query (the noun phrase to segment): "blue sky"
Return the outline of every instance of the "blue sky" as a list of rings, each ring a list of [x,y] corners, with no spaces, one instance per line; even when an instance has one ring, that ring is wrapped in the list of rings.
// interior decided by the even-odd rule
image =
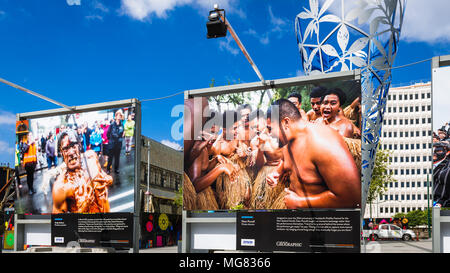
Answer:
[[[226,9],[228,18],[266,80],[302,75],[301,61],[297,48],[294,26],[295,17],[302,9],[302,0],[269,1],[263,0],[166,0],[50,0],[0,0],[0,77],[42,94],[67,105],[71,106],[134,98],[142,100],[161,97],[186,90],[208,87],[214,78],[216,86],[244,82],[260,81],[230,36],[226,38],[206,40],[206,22],[209,9],[217,2]],[[445,11],[450,10],[450,1],[434,0],[432,6],[421,0],[408,0],[404,28],[395,65],[401,65],[436,56],[450,54],[450,23]],[[53,109],[57,106],[0,83],[0,126],[5,129],[0,130],[0,163],[13,163],[14,123],[16,113]],[[183,104],[183,94],[167,99],[142,103],[142,134],[171,145],[182,145],[181,141],[171,138],[171,126],[180,117],[170,117],[173,106]],[[430,63],[426,62],[412,67],[395,70],[393,74],[393,84],[398,85],[431,78]]]

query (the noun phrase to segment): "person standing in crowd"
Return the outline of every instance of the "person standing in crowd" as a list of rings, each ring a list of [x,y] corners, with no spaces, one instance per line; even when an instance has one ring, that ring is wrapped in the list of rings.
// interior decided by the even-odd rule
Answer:
[[[57,167],[57,156],[56,145],[53,134],[50,131],[48,138],[47,143],[46,141],[45,151],[47,159],[47,162],[48,168],[49,170],[52,166]]]
[[[307,120],[307,116],[305,111],[301,108],[302,106],[302,98],[301,94],[294,92],[295,93],[291,93],[288,97],[288,100],[292,102],[296,107],[299,111],[303,120]]]
[[[94,131],[92,131],[92,132],[89,138],[90,138],[90,143],[91,149],[97,153],[98,156],[101,152],[102,140],[101,130],[98,125],[96,125]]]
[[[124,134],[125,138],[126,155],[129,155],[131,150],[132,143],[134,134],[135,122],[133,119],[133,114],[129,114],[127,120],[124,125],[124,130],[125,130]]]
[[[78,141],[81,145],[81,152],[84,153],[87,149],[86,143],[86,139],[84,134],[84,130],[82,126],[78,126],[80,127],[76,127]]]
[[[27,183],[30,196],[31,195],[35,193],[35,190],[33,186],[34,180],[34,174],[37,163],[37,145],[34,139],[33,140],[33,135],[30,131],[30,133],[28,133],[27,138],[22,140],[21,145],[21,150],[23,154],[23,161],[24,167],[26,171],[27,177]]]
[[[90,137],[93,131],[94,130],[90,129],[87,123],[88,122],[84,122],[83,127],[83,131],[85,142],[85,151],[91,149]]]
[[[322,96],[323,94],[326,90],[327,89],[321,86],[314,87],[310,94],[310,103],[312,108],[311,110],[307,112],[307,119],[312,122],[321,117],[321,108]]]
[[[22,187],[20,179],[20,173],[19,169],[21,162],[21,155],[18,142],[16,140],[15,147],[15,174],[16,184],[19,188],[23,188]]]
[[[109,142],[107,134],[110,125],[107,119],[106,119],[102,122],[101,126],[102,132],[102,157],[104,161],[103,166],[106,167],[108,162],[109,152]]]
[[[111,169],[112,162],[114,161],[114,170],[117,175],[119,173],[120,155],[123,140],[124,132],[124,127],[122,121],[124,118],[123,110],[119,109],[115,114],[115,118],[109,127],[107,135],[109,141],[110,151],[107,167],[108,174],[110,173]]]

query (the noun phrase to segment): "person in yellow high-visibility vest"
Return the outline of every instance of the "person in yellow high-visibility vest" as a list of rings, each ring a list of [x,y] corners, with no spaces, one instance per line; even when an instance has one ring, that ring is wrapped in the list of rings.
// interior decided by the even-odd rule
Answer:
[[[30,196],[31,195],[35,193],[34,186],[33,188],[34,178],[34,174],[37,162],[37,154],[36,143],[31,132],[27,134],[27,138],[22,139],[21,146],[21,150],[23,154],[23,158],[22,160],[27,176],[27,183]]]

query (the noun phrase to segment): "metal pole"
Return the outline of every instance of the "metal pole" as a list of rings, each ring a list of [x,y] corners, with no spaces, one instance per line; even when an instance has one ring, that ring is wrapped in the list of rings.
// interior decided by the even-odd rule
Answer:
[[[52,103],[72,111],[74,110],[74,108],[58,102],[47,97],[30,90],[13,83],[6,80],[2,78],[0,78],[0,82],[4,83],[12,87],[20,90],[37,97]]]
[[[431,233],[430,220],[430,203],[429,186],[429,174],[427,174],[427,218],[428,234],[429,238],[431,237]]]
[[[150,174],[150,140],[147,144],[147,191],[149,195],[150,192],[149,188]]]
[[[231,25],[229,21],[226,18],[225,19],[221,13],[220,16],[221,18],[227,26],[227,28],[230,32],[231,36],[232,36],[247,59],[263,84],[265,84],[265,81],[261,73],[252,59],[246,49],[242,43],[234,30]]]

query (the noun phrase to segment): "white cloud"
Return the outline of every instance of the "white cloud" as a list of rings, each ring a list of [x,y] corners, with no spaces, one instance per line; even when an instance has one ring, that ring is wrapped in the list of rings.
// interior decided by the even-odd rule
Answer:
[[[184,148],[182,146],[175,142],[168,140],[162,140],[161,143],[167,146],[176,150],[180,151]]]
[[[213,0],[215,1],[207,0],[121,0],[121,4],[120,13],[127,15],[134,19],[142,21],[150,19],[150,17],[155,16],[159,18],[166,18],[169,11],[181,6],[189,5],[199,10],[203,15],[207,16],[206,12],[212,9],[214,4],[218,3],[220,8],[226,9],[227,14],[235,14],[242,18],[245,18],[245,13],[240,9],[234,8],[239,0]]]
[[[99,15],[89,15],[84,17],[87,19],[90,20],[98,20],[103,21],[103,17]]]
[[[238,55],[240,50],[235,47],[231,45],[235,43],[235,42],[231,35],[228,35],[224,38],[226,39],[220,39],[219,44],[219,49],[225,51],[227,51],[233,55]]]
[[[11,147],[7,142],[3,141],[0,140],[0,153],[14,154],[14,147]]]
[[[261,44],[266,45],[270,43],[270,37],[276,34],[278,38],[281,38],[284,34],[290,30],[287,28],[289,25],[289,20],[279,17],[275,16],[272,10],[272,6],[269,6],[268,9],[269,17],[270,21],[269,30],[267,31],[263,34],[258,34],[254,29],[250,29],[247,31],[245,33],[256,38]]]
[[[273,13],[272,8],[273,7],[269,6],[268,11],[269,11],[270,21],[273,28],[272,31],[282,31],[284,27],[288,25],[288,21],[289,20],[278,17],[276,17]]]
[[[433,43],[438,42],[450,42],[450,21],[448,18],[448,12],[450,9],[450,1],[446,0],[435,0],[431,1],[415,0],[407,0],[404,22],[403,29],[401,35],[401,40]]]
[[[448,10],[450,10],[450,1],[446,0],[435,0],[431,1],[417,0],[406,0],[406,6],[405,15],[402,28],[401,39],[410,42],[426,42],[430,43],[441,42],[450,42],[450,21],[448,18]],[[341,9],[340,2],[335,1],[330,7],[328,11],[341,17]],[[353,9],[356,5],[356,1],[347,1],[345,7],[347,11]],[[320,0],[320,6],[322,6],[325,0]]]
[[[4,111],[0,111],[0,125],[6,124],[7,125],[14,125],[16,122],[16,118],[15,114],[8,112]]]
[[[109,12],[109,8],[105,6],[105,5],[98,1],[94,1],[93,4],[93,6],[95,10],[99,10],[104,13],[108,13]]]
[[[66,3],[71,6],[76,5],[81,5],[81,0],[66,0]]]

